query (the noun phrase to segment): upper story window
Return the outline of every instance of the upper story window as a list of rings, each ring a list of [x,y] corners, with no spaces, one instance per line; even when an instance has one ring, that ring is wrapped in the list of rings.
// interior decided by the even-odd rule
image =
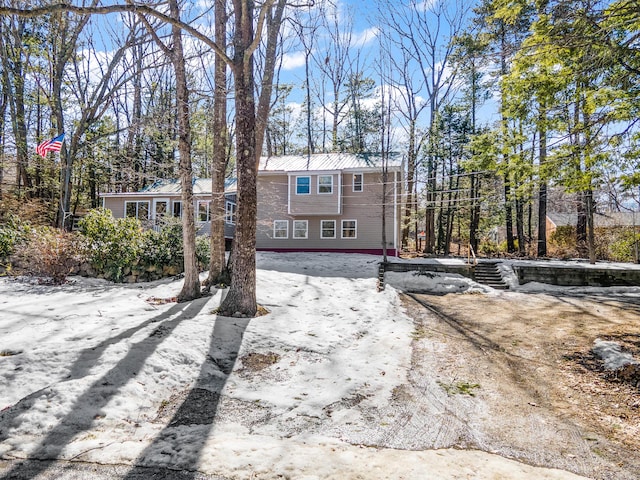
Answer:
[[[363,174],[361,173],[356,173],[354,174],[353,175],[353,192],[362,192],[363,190]]]
[[[308,176],[299,176],[301,177],[296,177],[296,194],[299,195],[303,195],[310,194],[310,177]]]
[[[333,175],[318,175],[318,194],[333,194]]]
[[[140,220],[149,220],[149,201],[125,201],[125,217],[132,217],[136,218]]]

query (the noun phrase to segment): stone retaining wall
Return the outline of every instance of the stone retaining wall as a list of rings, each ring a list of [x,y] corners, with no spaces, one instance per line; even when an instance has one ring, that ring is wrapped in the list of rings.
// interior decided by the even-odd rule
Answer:
[[[514,265],[513,268],[521,285],[530,282],[537,282],[562,286],[640,286],[640,269],[611,269],[592,267],[571,267],[539,265]]]

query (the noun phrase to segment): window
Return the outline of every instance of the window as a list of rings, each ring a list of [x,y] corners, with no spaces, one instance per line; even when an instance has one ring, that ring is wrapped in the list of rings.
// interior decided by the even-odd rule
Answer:
[[[140,220],[149,220],[149,201],[125,201],[125,217],[132,217],[137,218]]]
[[[300,239],[308,239],[308,220],[293,220],[293,238]]]
[[[353,192],[362,192],[363,190],[363,174],[361,173],[356,173],[354,174],[353,175]]]
[[[296,177],[296,194],[299,195],[310,194],[310,177],[306,176],[302,176],[304,177]]]
[[[227,201],[225,205],[225,222],[229,224],[235,224],[236,222],[236,204],[232,202],[228,201]]]
[[[198,201],[197,206],[197,210],[196,215],[197,221],[206,222],[210,221],[210,201]]]
[[[174,201],[173,204],[173,208],[172,213],[174,217],[181,218],[182,216],[182,202],[180,201]]]
[[[329,194],[333,193],[333,175],[319,175],[318,178],[318,194]]]
[[[325,239],[336,238],[336,224],[335,220],[321,220],[321,238]]]
[[[357,228],[357,224],[356,220],[342,220],[342,238],[356,238]]]
[[[274,238],[283,239],[288,238],[288,220],[274,220]]]

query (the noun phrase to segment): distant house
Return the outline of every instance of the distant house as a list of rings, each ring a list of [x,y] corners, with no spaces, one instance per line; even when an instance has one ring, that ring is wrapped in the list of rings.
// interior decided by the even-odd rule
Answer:
[[[378,254],[382,253],[382,211],[384,202],[386,210],[385,225],[387,254],[395,257],[399,250],[401,222],[402,158],[394,155],[384,163],[380,155],[336,153],[262,158],[258,174],[257,249],[273,251],[306,251],[351,252]],[[139,192],[102,194],[103,206],[111,211],[116,218],[129,216],[138,218],[150,226],[155,226],[164,215],[180,217],[182,213],[179,180],[157,181]],[[210,215],[211,179],[195,179],[194,184],[194,205],[199,234],[210,234]],[[225,237],[231,238],[235,227],[236,195],[235,182],[229,182],[226,189]],[[383,199],[383,171],[387,172],[386,199]]]
[[[596,212],[594,215],[594,227],[607,229],[622,228],[626,228],[640,226],[640,212]],[[546,219],[546,224],[547,234],[549,237],[560,228],[575,228],[577,224],[577,213],[548,213]]]
[[[137,192],[111,193],[101,194],[102,206],[110,210],[115,218],[133,217],[137,218],[146,226],[150,228],[158,226],[162,218],[168,216],[181,218],[183,210],[180,181],[172,178],[172,180],[159,180]],[[201,235],[210,233],[210,222],[211,218],[210,205],[212,190],[212,179],[193,179],[194,207],[197,233]],[[234,235],[236,208],[236,185],[235,180],[228,180],[225,186],[225,238],[230,240]]]

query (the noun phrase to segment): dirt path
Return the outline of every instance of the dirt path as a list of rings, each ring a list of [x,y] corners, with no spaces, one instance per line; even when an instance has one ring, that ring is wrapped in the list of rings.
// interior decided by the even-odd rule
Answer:
[[[451,447],[476,448],[532,464],[564,469],[596,479],[627,479],[640,478],[640,390],[636,387],[608,378],[590,353],[595,338],[619,341],[640,359],[640,298],[613,295],[589,297],[507,292],[494,295],[469,294],[427,295],[410,295],[403,297],[407,311],[416,323],[412,370],[409,384],[398,390],[396,401],[424,417],[424,429],[416,428],[416,448],[434,448]],[[421,422],[413,418],[410,423],[415,426]]]

